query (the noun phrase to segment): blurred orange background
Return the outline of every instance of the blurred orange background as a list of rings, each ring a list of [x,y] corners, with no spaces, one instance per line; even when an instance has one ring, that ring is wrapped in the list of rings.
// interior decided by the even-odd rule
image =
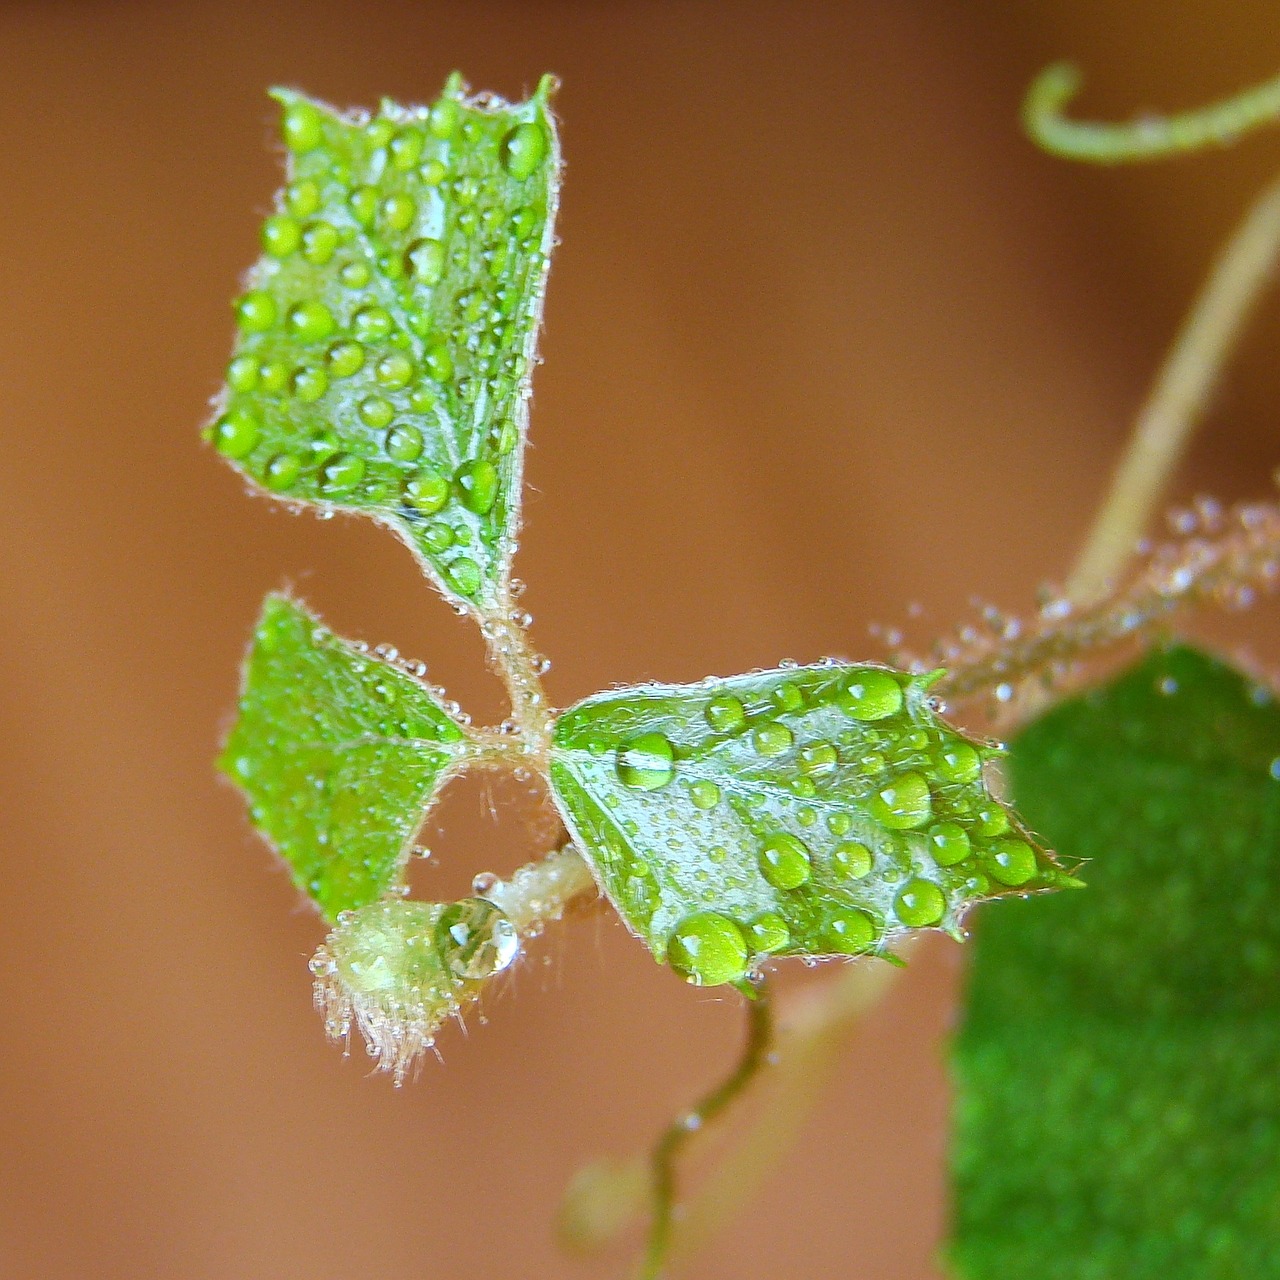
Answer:
[[[542,941],[468,1038],[451,1031],[418,1083],[399,1091],[323,1041],[305,961],[324,934],[249,829],[238,796],[215,780],[211,762],[235,697],[238,662],[263,593],[288,581],[340,631],[417,656],[479,717],[504,714],[475,635],[419,581],[408,552],[371,524],[296,518],[245,491],[197,436],[232,340],[229,303],[279,179],[272,83],[294,84],[340,105],[430,99],[455,65],[475,87],[516,97],[555,70],[568,169],[534,408],[522,577],[562,705],[614,682],[689,679],[828,654],[882,657],[866,628],[924,606],[918,638],[971,617],[974,593],[1018,612],[1069,565],[1149,377],[1219,243],[1274,166],[1280,137],[1259,138],[1232,152],[1143,170],[1091,171],[1038,156],[1016,125],[1021,91],[1043,63],[1069,55],[1089,69],[1081,110],[1107,116],[1196,103],[1275,72],[1280,32],[1268,0],[972,5],[876,0],[824,4],[168,3],[37,3],[0,6],[0,251],[5,257],[0,377],[3,706],[4,1021],[0,1059],[0,1277],[202,1277],[609,1276],[625,1274],[627,1253],[584,1264],[557,1252],[550,1225],[564,1183],[585,1159],[638,1150],[730,1062],[740,1030],[733,1003],[682,986],[603,912],[569,922]],[[945,1213],[945,1040],[963,953],[951,943],[929,947],[858,1035],[826,1102],[755,1204],[688,1272],[701,1276],[934,1278]],[[1280,307],[1269,300],[1237,357],[1178,487],[1230,498],[1265,493],[1277,455]],[[490,818],[482,786],[451,791],[418,892],[456,897],[478,870],[509,871],[532,851],[524,823]],[[1264,648],[1273,604],[1249,621]]]

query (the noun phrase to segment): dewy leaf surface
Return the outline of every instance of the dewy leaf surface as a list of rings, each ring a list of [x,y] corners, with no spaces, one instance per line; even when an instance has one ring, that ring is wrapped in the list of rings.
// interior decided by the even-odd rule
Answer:
[[[893,936],[911,928],[940,927],[956,933],[964,908],[982,897],[1067,884],[1067,878],[984,786],[981,763],[993,750],[964,738],[939,720],[929,705],[928,679],[866,665],[818,664],[680,686],[652,685],[596,695],[564,713],[556,730],[550,771],[557,804],[610,897],[632,929],[689,981],[710,985],[738,980],[765,955],[827,955],[883,952]]]
[[[985,909],[978,923],[967,1010],[955,1047],[954,1218],[950,1256],[964,1280],[1034,1276],[1042,1280],[1209,1280],[1280,1275],[1280,707],[1248,680],[1205,655],[1179,647],[1152,655],[1111,685],[1058,707],[1022,734],[1010,753],[1014,794],[1023,813],[1066,857],[1086,859],[1087,892]]]
[[[289,179],[262,231],[263,254],[237,304],[238,337],[210,440],[254,483],[285,499],[372,515],[397,530],[443,589],[473,607],[491,610],[500,597],[516,533],[530,379],[558,192],[559,149],[547,99],[554,82],[547,77],[530,101],[513,106],[490,96],[467,99],[456,76],[432,108],[403,108],[385,101],[377,116],[341,115],[292,91],[280,90]]]
[[[411,839],[435,790],[466,752],[466,737],[420,680],[338,638],[298,603],[280,594],[266,600],[246,663],[238,717],[220,759],[220,768],[240,787],[249,802],[252,821],[290,867],[296,886],[310,897],[327,918],[377,900],[398,884]]]

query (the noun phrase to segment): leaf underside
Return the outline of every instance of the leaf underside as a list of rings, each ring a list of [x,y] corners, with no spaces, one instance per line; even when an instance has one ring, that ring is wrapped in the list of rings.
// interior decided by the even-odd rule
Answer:
[[[765,954],[816,956],[884,951],[894,936],[910,928],[940,927],[956,933],[965,908],[982,897],[1054,887],[1071,881],[986,788],[981,765],[996,749],[966,739],[939,720],[928,702],[929,679],[865,665],[817,664],[679,686],[652,685],[596,695],[566,712],[556,728],[551,775],[557,803],[617,909],[660,959],[679,951],[678,967],[691,982],[733,981]],[[736,975],[729,956],[738,947],[727,919],[741,933],[747,953]],[[724,964],[700,967],[689,945]]]
[[[499,602],[518,521],[528,394],[558,191],[559,147],[546,100],[554,82],[548,77],[531,100],[515,106],[489,96],[467,99],[456,76],[432,108],[403,108],[385,101],[377,116],[343,115],[291,91],[277,91],[289,153],[288,182],[263,230],[264,255],[248,275],[246,294],[237,302],[238,338],[209,439],[250,479],[278,497],[331,510],[363,512],[391,526],[409,544],[442,591],[482,611]]]
[[[980,919],[964,1025],[955,1044],[954,1221],[950,1255],[965,1280],[1111,1278],[1162,1280],[1280,1276],[1280,709],[1268,694],[1206,655],[1177,647],[1151,656],[1111,685],[1060,706],[1023,733],[1011,752],[1011,777],[1019,807],[1068,857],[1087,859],[1088,893],[988,909]]]
[[[396,666],[337,638],[300,604],[283,595],[268,596],[246,661],[238,717],[219,760],[220,769],[245,792],[253,823],[287,863],[295,883],[331,921],[343,911],[374,902],[399,883],[412,838],[435,791],[466,750],[465,736],[423,683]]]

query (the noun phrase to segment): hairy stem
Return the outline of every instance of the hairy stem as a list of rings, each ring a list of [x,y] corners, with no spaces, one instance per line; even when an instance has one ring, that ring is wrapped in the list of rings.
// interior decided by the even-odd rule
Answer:
[[[1179,462],[1223,368],[1280,257],[1280,182],[1278,178],[1264,190],[1224,247],[1158,375],[1079,560],[1066,585],[1065,594],[1074,604],[1088,604],[1100,597],[1125,566],[1159,502],[1162,491]]]
[[[1223,100],[1173,116],[1147,115],[1125,124],[1070,120],[1062,113],[1083,82],[1078,68],[1066,62],[1047,67],[1032,83],[1023,105],[1023,122],[1028,133],[1044,150],[1061,157],[1101,164],[1149,161],[1203,150],[1212,145],[1229,145],[1254,129],[1280,121],[1280,76]]]
[[[512,715],[531,765],[544,773],[555,717],[547,699],[541,676],[546,667],[531,646],[526,626],[509,591],[504,593],[502,604],[498,610],[481,618],[480,626],[487,643],[491,662],[504,682],[510,699]]]
[[[545,923],[560,919],[568,907],[578,901],[599,895],[591,870],[573,845],[566,845],[520,868],[507,880],[494,879],[480,890],[479,895],[501,909],[523,936],[535,932]]]
[[[671,1248],[676,1194],[676,1161],[691,1137],[716,1117],[745,1090],[766,1063],[773,1037],[772,995],[764,978],[756,983],[754,998],[746,1000],[747,1032],[741,1055],[732,1073],[688,1112],[677,1119],[657,1141],[651,1155],[651,1221],[645,1257],[638,1274],[640,1280],[660,1280]]]

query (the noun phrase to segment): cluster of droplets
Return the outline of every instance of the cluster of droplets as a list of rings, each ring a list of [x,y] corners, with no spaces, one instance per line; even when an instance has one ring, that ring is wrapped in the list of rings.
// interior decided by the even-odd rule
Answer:
[[[429,110],[405,111],[389,106],[373,120],[343,119],[302,98],[286,95],[282,130],[292,156],[291,179],[262,233],[264,256],[235,307],[240,338],[227,374],[228,396],[210,435],[216,446],[268,489],[285,497],[392,514],[460,597],[477,597],[505,530],[505,491],[520,468],[514,454],[522,434],[527,371],[544,272],[543,240],[553,198],[547,165],[552,145],[539,110],[468,105],[456,85]]]
[[[1244,609],[1253,603],[1258,592],[1273,590],[1280,579],[1280,507],[1270,503],[1249,503],[1226,509],[1212,499],[1204,498],[1168,514],[1172,540],[1140,545],[1135,563],[1122,580],[1095,602],[1077,604],[1053,588],[1043,590],[1036,613],[1028,619],[997,618],[998,625],[963,629],[942,643],[935,656],[948,670],[938,687],[949,699],[985,695],[1004,705],[1011,701],[1019,683],[1034,675],[1055,686],[1066,682],[1081,659],[1110,646],[1147,634],[1181,609],[1206,603],[1229,609]]]
[[[924,679],[874,667],[833,668],[830,664],[799,671],[796,678],[770,681],[763,699],[727,684],[698,702],[703,729],[633,732],[611,749],[606,738],[589,733],[583,744],[622,786],[604,794],[622,832],[649,852],[638,858],[604,837],[627,913],[664,946],[668,963],[688,981],[707,986],[741,980],[765,956],[781,953],[854,954],[880,950],[887,938],[904,929],[953,926],[964,905],[987,895],[1036,887],[1052,869],[984,786],[983,757],[990,749],[966,740],[935,721]],[[706,906],[685,913],[671,926],[654,922],[672,886],[676,902],[700,897]],[[746,917],[727,903],[770,904]],[[687,855],[696,848],[702,859],[690,873]]]
[[[509,967],[520,953],[519,935],[510,920],[492,903],[477,897],[446,905],[390,899],[340,914],[333,930],[310,962],[316,1007],[322,1012],[329,1037],[348,1042],[353,1026],[359,1031],[377,1068],[390,1072],[399,1086],[426,1051],[433,1048],[441,1025],[475,999],[483,982]]]

